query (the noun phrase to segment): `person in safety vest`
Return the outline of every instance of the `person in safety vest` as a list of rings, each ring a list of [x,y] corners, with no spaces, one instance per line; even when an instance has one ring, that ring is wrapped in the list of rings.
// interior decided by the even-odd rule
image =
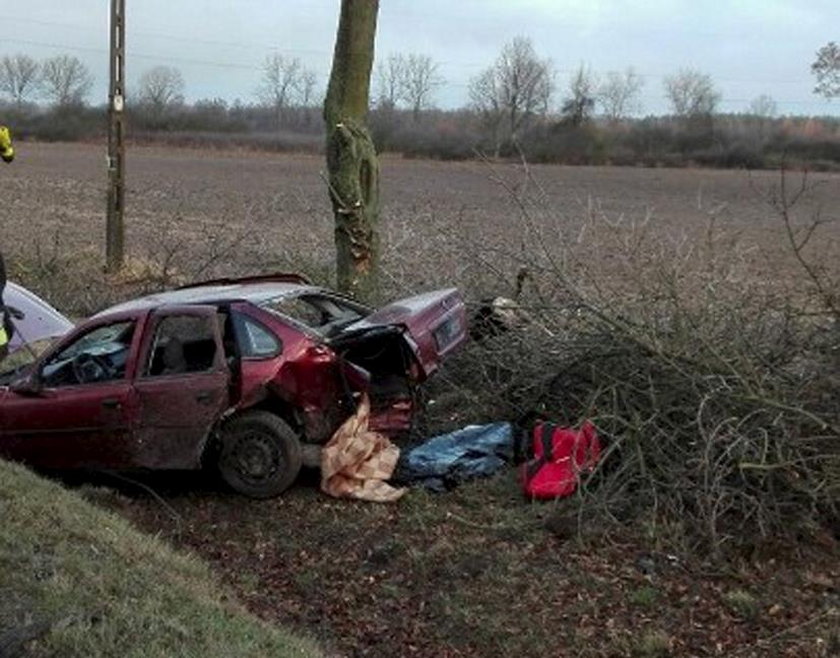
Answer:
[[[6,281],[6,273],[2,253],[0,253],[0,359],[4,358],[8,351],[8,344],[13,332],[13,326],[9,315],[3,302],[3,293],[5,289]],[[11,163],[14,158],[14,149],[12,144],[11,133],[7,127],[0,125],[0,159],[7,163]]]
[[[0,125],[0,158],[7,163],[11,163],[14,158],[14,149],[12,143],[11,134],[9,130],[6,126]]]

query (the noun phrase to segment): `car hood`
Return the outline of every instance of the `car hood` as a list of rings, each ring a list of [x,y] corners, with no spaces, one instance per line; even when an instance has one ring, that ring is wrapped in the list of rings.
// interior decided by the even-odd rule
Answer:
[[[15,330],[10,342],[9,352],[13,353],[26,344],[62,336],[70,331],[74,326],[71,321],[45,301],[30,291],[14,283],[9,282],[6,287],[3,296],[4,303],[11,315]]]

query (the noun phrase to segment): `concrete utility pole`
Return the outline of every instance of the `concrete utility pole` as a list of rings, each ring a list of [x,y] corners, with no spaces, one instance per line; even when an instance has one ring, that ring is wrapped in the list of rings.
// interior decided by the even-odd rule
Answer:
[[[110,27],[110,75],[108,115],[109,121],[108,144],[108,186],[106,232],[106,268],[108,272],[116,272],[122,267],[124,259],[124,160],[125,153],[124,142],[124,64],[125,50],[124,46],[125,26],[125,0],[111,0]]]

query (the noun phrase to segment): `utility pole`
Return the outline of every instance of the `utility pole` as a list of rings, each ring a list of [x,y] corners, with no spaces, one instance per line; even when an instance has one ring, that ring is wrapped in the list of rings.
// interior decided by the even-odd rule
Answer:
[[[125,0],[111,0],[110,25],[110,76],[108,118],[109,122],[108,141],[108,184],[106,231],[106,270],[111,273],[118,271],[123,266],[124,256],[124,158],[125,154],[124,141],[124,123],[125,87],[124,83],[125,33]]]

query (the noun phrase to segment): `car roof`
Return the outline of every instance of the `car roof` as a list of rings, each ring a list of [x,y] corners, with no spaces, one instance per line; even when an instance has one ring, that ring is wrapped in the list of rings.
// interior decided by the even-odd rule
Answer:
[[[115,305],[97,313],[95,317],[121,313],[147,310],[164,306],[190,305],[230,303],[240,301],[244,301],[260,305],[272,300],[298,296],[309,293],[321,293],[325,290],[316,286],[274,281],[272,282],[235,282],[223,284],[202,285],[155,293]]]

